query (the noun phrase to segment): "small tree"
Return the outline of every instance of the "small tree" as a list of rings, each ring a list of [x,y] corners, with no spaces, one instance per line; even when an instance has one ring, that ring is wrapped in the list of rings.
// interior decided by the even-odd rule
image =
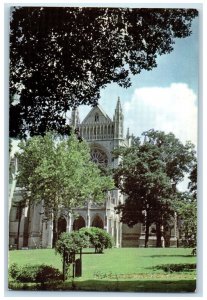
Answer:
[[[89,237],[83,233],[82,233],[76,231],[69,233],[61,233],[60,237],[56,243],[55,248],[56,252],[62,255],[63,265],[63,280],[65,280],[66,279],[69,266],[75,262],[75,254],[82,250],[82,248],[88,247],[89,245]]]
[[[108,248],[112,248],[113,243],[112,238],[106,231],[100,228],[95,227],[91,227],[89,228],[82,228],[78,231],[82,234],[84,234],[89,237],[89,240],[91,244],[95,247],[95,253],[103,253],[103,250]]]

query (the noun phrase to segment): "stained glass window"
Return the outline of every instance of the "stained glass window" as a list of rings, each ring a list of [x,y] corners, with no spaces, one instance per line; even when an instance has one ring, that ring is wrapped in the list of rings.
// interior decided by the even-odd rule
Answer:
[[[105,152],[99,149],[92,149],[91,151],[91,155],[92,161],[98,164],[101,164],[106,166],[108,164],[108,160],[107,155],[104,153]]]

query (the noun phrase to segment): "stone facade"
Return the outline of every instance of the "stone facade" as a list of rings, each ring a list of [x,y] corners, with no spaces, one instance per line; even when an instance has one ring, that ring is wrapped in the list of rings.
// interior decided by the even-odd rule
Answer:
[[[105,200],[102,205],[96,205],[87,200],[85,206],[77,208],[69,215],[65,213],[64,209],[60,210],[57,228],[58,235],[63,231],[70,232],[73,230],[77,230],[82,227],[88,227],[93,226],[105,229],[113,238],[116,247],[144,247],[144,227],[140,224],[130,228],[120,222],[120,216],[116,214],[114,209],[118,204],[124,202],[124,197],[117,188],[108,192]],[[91,150],[91,157],[94,162],[115,168],[120,163],[120,158],[114,158],[111,151],[120,146],[129,147],[131,142],[129,132],[124,138],[124,119],[120,99],[118,98],[114,114],[113,119],[108,116],[100,106],[94,107],[81,123],[79,119],[78,110],[73,110],[71,117],[71,125],[78,130],[81,137],[89,143]],[[18,171],[17,160],[14,158],[11,164],[14,168],[12,171],[13,177],[9,178],[11,183],[9,201],[10,205],[9,228],[9,241],[10,247],[15,247],[19,242],[19,248],[27,247],[29,248],[52,247],[52,231],[53,225],[51,220],[47,219],[43,205],[32,205],[21,208],[19,204],[21,200],[21,190],[16,187],[15,173]],[[170,230],[169,246],[176,246],[176,238],[177,234],[174,224]],[[155,246],[156,240],[155,234],[150,234],[149,242],[149,246]],[[19,234],[19,241],[16,240]]]

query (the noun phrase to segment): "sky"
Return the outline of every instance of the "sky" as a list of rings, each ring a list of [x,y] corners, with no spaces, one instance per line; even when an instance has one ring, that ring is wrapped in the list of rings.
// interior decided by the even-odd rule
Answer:
[[[140,136],[145,131],[150,129],[161,130],[167,133],[172,132],[183,142],[190,140],[193,144],[197,145],[197,122],[198,100],[198,82],[199,34],[199,21],[197,17],[193,22],[192,27],[192,35],[184,39],[176,39],[173,51],[169,54],[158,57],[157,62],[158,66],[151,71],[143,71],[138,75],[132,76],[132,86],[127,89],[122,88],[115,84],[111,84],[101,91],[101,97],[99,103],[107,114],[112,118],[114,114],[116,103],[119,95],[121,101],[124,115],[124,122],[125,134],[128,127],[130,132],[136,136]],[[81,106],[79,110],[81,122],[92,107]]]

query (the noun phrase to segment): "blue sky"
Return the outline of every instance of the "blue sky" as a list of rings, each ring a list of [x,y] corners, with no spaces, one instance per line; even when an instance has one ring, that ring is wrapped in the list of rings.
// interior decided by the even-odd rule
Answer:
[[[153,128],[157,130],[163,130],[167,132],[172,132],[184,142],[190,139],[195,145],[197,142],[197,114],[198,92],[198,70],[199,48],[199,19],[197,18],[193,21],[192,28],[192,35],[184,39],[176,39],[173,51],[169,54],[157,57],[157,61],[158,67],[150,71],[143,71],[138,75],[132,77],[132,86],[127,89],[122,88],[115,84],[109,85],[101,91],[101,95],[100,104],[109,116],[113,117],[115,107],[118,96],[120,97],[124,113],[125,121],[125,133],[128,126],[131,133],[140,136],[143,131]],[[79,109],[81,121],[90,109],[90,107],[80,107]]]

